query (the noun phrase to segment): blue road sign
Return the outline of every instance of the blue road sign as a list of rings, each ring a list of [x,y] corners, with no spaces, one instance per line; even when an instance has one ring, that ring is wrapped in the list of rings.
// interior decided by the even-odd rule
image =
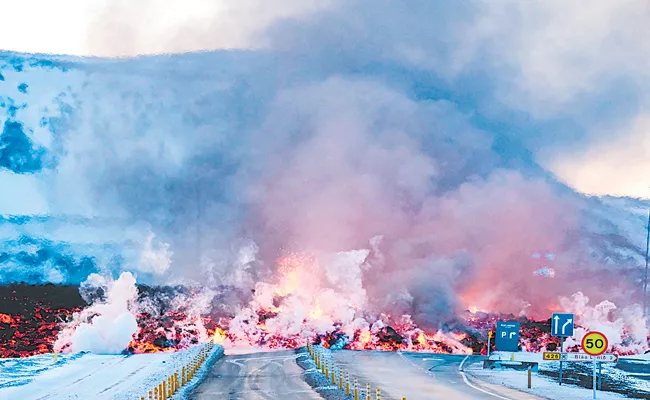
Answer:
[[[496,327],[496,339],[495,344],[496,350],[501,351],[510,351],[514,352],[518,351],[519,338],[520,324],[519,322],[510,322],[498,321]]]
[[[551,332],[552,336],[565,337],[572,337],[574,332],[574,320],[575,322],[574,314],[564,313],[553,313],[551,321]]]

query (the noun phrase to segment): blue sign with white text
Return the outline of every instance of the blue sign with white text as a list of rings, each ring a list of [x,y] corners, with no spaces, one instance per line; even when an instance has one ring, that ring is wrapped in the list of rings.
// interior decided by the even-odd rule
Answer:
[[[552,336],[565,337],[572,337],[574,329],[574,314],[564,313],[554,313],[551,320],[551,332]]]
[[[510,322],[498,321],[496,327],[496,337],[495,346],[497,351],[509,351],[514,352],[518,351],[520,326],[520,322]]]

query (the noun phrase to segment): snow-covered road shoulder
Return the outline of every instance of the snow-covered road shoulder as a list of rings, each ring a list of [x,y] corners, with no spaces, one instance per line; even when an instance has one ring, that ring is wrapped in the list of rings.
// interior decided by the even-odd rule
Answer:
[[[552,400],[559,400],[574,399],[576,400],[592,398],[592,390],[571,385],[564,385],[560,386],[557,382],[545,376],[534,373],[532,379],[532,388],[528,389],[527,384],[528,380],[527,371],[523,371],[491,369],[482,369],[482,363],[465,364],[464,368],[464,372],[473,378],[489,383],[503,386],[520,391]],[[622,395],[610,392],[598,391],[598,399],[603,400],[611,400],[628,398]]]
[[[29,370],[19,366],[31,364],[29,358],[15,361],[12,368],[21,372],[21,377],[3,379],[3,383],[0,387],[0,398],[33,399],[73,399],[82,398],[128,400],[147,398],[147,394],[154,386],[181,369],[196,356],[204,345],[198,345],[184,351],[173,353],[159,353],[124,356],[120,355],[106,355],[86,354],[69,360],[62,364],[53,364],[51,368],[34,370],[31,379],[26,379]],[[209,353],[206,361],[187,385],[175,395],[175,399],[181,399],[191,386],[198,384],[207,370],[209,364],[223,355],[223,347],[215,345]],[[3,375],[8,373],[3,371]]]

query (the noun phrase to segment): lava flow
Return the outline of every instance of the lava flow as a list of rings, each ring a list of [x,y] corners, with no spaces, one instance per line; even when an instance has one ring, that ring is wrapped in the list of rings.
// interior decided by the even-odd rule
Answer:
[[[486,354],[487,330],[493,330],[498,320],[520,321],[520,343],[522,350],[533,352],[557,349],[558,338],[550,336],[550,320],[536,321],[527,318],[472,310],[439,323],[435,330],[420,329],[409,315],[371,314],[368,310],[372,308],[362,284],[362,266],[369,253],[365,251],[339,253],[324,269],[316,258],[295,253],[278,260],[278,273],[271,282],[258,282],[249,298],[224,313],[217,314],[211,307],[228,296],[213,297],[211,305],[199,312],[190,306],[197,304],[202,292],[181,288],[136,287],[132,274],[115,286],[121,297],[110,291],[98,290],[100,301],[90,300],[90,305],[80,296],[78,287],[48,285],[42,286],[14,285],[1,288],[3,307],[0,311],[0,357],[22,357],[51,352],[56,344],[58,350],[64,352],[75,351],[72,334],[84,323],[85,328],[93,325],[95,316],[118,304],[116,319],[126,315],[128,331],[124,345],[116,350],[128,353],[174,352],[202,342],[213,341],[227,348],[295,348],[314,342],[333,349],[420,351],[463,354]],[[611,322],[593,310],[611,310],[614,304],[601,304],[586,310],[587,298],[581,294],[573,299],[585,313],[579,317],[588,322],[587,316],[598,324],[617,327],[620,337],[612,337],[613,352],[627,354],[647,350],[646,332],[620,319]],[[577,344],[568,341],[568,351],[578,351]],[[113,324],[104,322],[100,329],[112,329]],[[594,326],[577,327],[578,333]]]

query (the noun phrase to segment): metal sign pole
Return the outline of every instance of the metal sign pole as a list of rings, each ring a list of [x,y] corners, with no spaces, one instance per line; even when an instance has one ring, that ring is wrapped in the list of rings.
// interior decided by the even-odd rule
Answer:
[[[602,384],[603,380],[602,371],[602,362],[599,362],[598,365],[598,390],[602,390]]]
[[[560,364],[559,381],[559,385],[562,385],[563,377],[563,363],[561,359],[560,360]],[[565,337],[561,337],[561,346],[560,353],[562,354],[564,351],[564,345]]]
[[[646,237],[645,246],[645,275],[643,279],[643,314],[644,318],[647,314],[648,306],[648,266],[650,254],[650,207],[648,207],[648,232]]]
[[[487,359],[489,360],[490,353],[491,335],[490,331],[488,331],[487,351]]]
[[[596,357],[593,357],[592,355],[593,363],[593,399],[596,400],[596,389],[597,391],[596,384]]]

